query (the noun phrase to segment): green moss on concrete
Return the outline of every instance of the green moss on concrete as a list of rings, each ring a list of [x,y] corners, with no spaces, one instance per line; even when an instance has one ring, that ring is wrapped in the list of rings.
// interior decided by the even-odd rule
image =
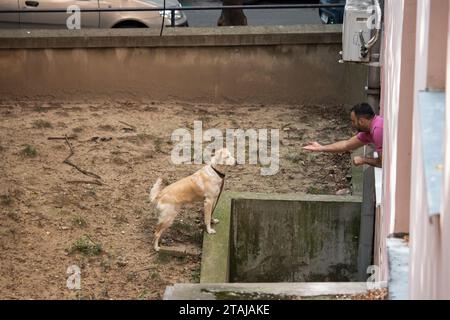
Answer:
[[[310,260],[316,258],[326,245],[328,240],[318,236],[317,230],[311,230],[311,225],[329,224],[333,230],[339,228],[339,219],[332,219],[333,215],[323,213],[323,207],[330,208],[352,206],[353,215],[358,218],[345,225],[345,234],[353,234],[359,230],[359,211],[361,200],[361,196],[342,196],[291,194],[230,193],[222,193],[213,216],[221,221],[215,227],[217,233],[213,235],[204,234],[203,251],[200,283],[224,283],[230,281],[230,274],[236,274],[236,266],[261,255],[264,249],[260,243],[259,238],[275,239],[278,235],[269,232],[258,223],[254,216],[241,217],[248,220],[239,223],[239,228],[245,227],[245,232],[239,232],[239,237],[247,235],[248,239],[242,242],[237,241],[239,248],[233,247],[236,241],[231,241],[230,236],[232,228],[237,228],[238,225],[232,225],[231,213],[235,211],[236,204],[245,204],[249,206],[245,211],[255,210],[255,204],[258,210],[263,210],[270,204],[282,205],[290,207],[288,216],[281,214],[273,222],[288,226],[297,225],[286,234],[288,239],[278,244],[280,249],[275,261],[281,266],[278,270],[284,273],[295,273],[299,267],[307,267]],[[357,238],[350,250],[351,262],[356,261],[358,243]],[[256,275],[256,281],[266,281],[265,272]],[[340,271],[342,268],[336,271],[337,276],[331,277],[335,279],[346,279]],[[259,267],[267,269],[271,267],[271,263],[262,261]],[[297,257],[293,264],[288,260],[292,259],[290,249],[297,253]],[[235,252],[236,248],[243,254],[230,256],[230,252]],[[254,271],[250,270],[242,273],[243,278]],[[353,264],[344,268],[354,270]],[[272,201],[255,201],[257,200],[274,200]],[[246,248],[246,244],[253,244]],[[246,201],[238,201],[243,198]],[[353,239],[345,239],[351,242]],[[308,243],[304,247],[302,243]]]
[[[231,231],[230,282],[299,282],[309,280],[312,273],[319,274],[318,281],[355,281],[357,274],[358,243],[360,219],[360,202],[324,201],[305,201],[304,197],[298,196],[296,200],[279,200],[235,199],[232,212]]]
[[[298,298],[297,296],[293,296],[278,294],[272,294],[253,292],[246,292],[224,291],[210,291],[206,289],[203,289],[202,292],[210,293],[214,294],[215,300],[297,300]]]
[[[231,198],[229,193],[223,193],[220,198],[213,214],[214,218],[219,219],[219,223],[214,226],[216,234],[211,235],[205,232],[203,240],[201,271],[200,282],[203,283],[223,283],[228,282],[229,274],[229,247],[230,243],[229,239],[230,233],[230,222]]]

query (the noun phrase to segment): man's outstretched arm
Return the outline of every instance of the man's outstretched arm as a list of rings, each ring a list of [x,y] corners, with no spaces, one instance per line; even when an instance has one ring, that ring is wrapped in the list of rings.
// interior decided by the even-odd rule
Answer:
[[[364,146],[364,143],[360,141],[356,136],[353,137],[347,140],[337,142],[332,144],[326,145],[322,145],[317,142],[313,142],[302,148],[305,150],[316,152],[328,152],[337,153],[351,151],[363,146]]]

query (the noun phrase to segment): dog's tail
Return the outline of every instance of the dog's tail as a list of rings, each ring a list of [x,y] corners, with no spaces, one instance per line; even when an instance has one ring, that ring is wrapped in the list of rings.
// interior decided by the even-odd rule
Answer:
[[[154,201],[160,192],[161,191],[162,183],[162,179],[160,178],[159,177],[151,189],[150,192],[149,196],[149,200],[152,202],[154,202]]]

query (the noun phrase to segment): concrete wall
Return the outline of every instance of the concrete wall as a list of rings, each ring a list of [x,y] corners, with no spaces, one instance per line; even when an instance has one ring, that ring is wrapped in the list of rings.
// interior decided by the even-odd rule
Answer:
[[[367,270],[367,266],[373,264],[374,256],[374,242],[375,220],[375,186],[374,171],[373,167],[366,165],[362,166],[352,166],[351,172],[352,178],[352,195],[358,196],[362,197],[359,247],[358,260],[358,278],[362,280],[368,278]],[[352,152],[352,158],[356,156],[362,156],[373,157],[373,148],[370,146],[366,146]]]
[[[358,256],[360,232],[361,210],[361,202],[325,200],[326,196],[320,201],[314,200],[305,195],[303,200],[292,201],[247,199],[234,199],[232,205],[230,269],[230,282],[295,282],[358,281]]]
[[[112,98],[192,101],[199,102],[318,104],[351,104],[365,100],[366,67],[362,66],[338,63],[341,46],[341,31],[339,26],[306,25],[286,27],[182,28],[166,30],[162,38],[156,30],[35,30],[29,34],[22,30],[0,30],[0,95],[3,99],[14,98],[71,99],[82,100]]]

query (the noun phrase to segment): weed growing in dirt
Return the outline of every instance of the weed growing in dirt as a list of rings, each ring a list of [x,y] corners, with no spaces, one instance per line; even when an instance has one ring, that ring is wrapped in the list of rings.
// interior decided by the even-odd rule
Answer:
[[[51,122],[44,120],[41,119],[33,121],[32,126],[33,128],[40,129],[47,128],[51,128],[53,127],[51,123]]]
[[[139,300],[143,300],[147,299],[147,296],[149,293],[147,289],[145,289],[139,294],[138,298]]]
[[[79,216],[77,216],[73,218],[72,222],[74,226],[78,227],[83,228],[87,226],[87,222],[86,221],[83,217]]]
[[[12,199],[11,195],[7,194],[2,194],[4,195],[0,195],[0,204],[3,206],[10,206],[12,203]]]
[[[24,156],[25,157],[33,157],[37,156],[37,152],[36,148],[30,145],[26,144],[22,150],[20,151],[20,155]]]
[[[326,188],[322,188],[314,186],[309,186],[306,192],[309,194],[326,194],[330,191]]]
[[[107,271],[111,270],[111,263],[110,259],[103,259],[100,263],[101,269],[102,267],[103,272],[109,272]]]
[[[193,270],[191,272],[191,282],[198,283],[200,282],[200,266],[197,267]]]
[[[83,236],[81,237],[75,241],[73,243],[69,250],[69,254],[71,254],[77,252],[90,256],[100,255],[103,251],[101,244],[93,242],[88,236]]]
[[[169,254],[161,252],[159,252],[157,256],[156,262],[159,264],[167,264],[173,261],[173,257]]]
[[[157,137],[154,139],[154,143],[155,151],[159,153],[163,153],[162,146],[163,140],[161,138]]]
[[[148,279],[149,279],[153,281],[159,281],[161,280],[161,276],[157,268],[155,267],[149,269]]]
[[[285,157],[285,158],[293,163],[297,163],[296,164],[302,161],[303,160],[304,160],[302,155],[300,154],[287,154]]]
[[[85,194],[89,196],[91,196],[95,198],[96,196],[97,187],[95,186],[90,186],[88,190],[87,190]]]

